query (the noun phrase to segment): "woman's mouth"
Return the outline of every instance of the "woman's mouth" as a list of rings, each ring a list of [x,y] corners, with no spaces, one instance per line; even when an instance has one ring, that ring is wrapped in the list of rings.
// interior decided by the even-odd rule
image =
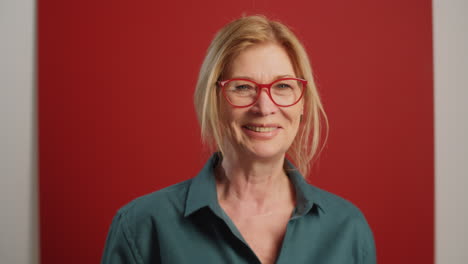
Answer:
[[[266,124],[268,125],[260,124],[261,125],[253,124],[250,124],[242,126],[242,129],[246,135],[253,139],[260,140],[269,140],[274,138],[279,133],[280,133],[282,127],[276,124]]]
[[[256,132],[264,133],[271,132],[279,128],[277,127],[265,127],[255,126],[245,125],[247,126],[243,126],[247,129]]]

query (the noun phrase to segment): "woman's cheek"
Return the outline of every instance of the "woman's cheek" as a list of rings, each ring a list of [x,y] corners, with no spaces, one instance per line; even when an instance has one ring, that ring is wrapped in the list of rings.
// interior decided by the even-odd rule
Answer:
[[[238,128],[238,127],[237,123],[231,120],[230,121],[228,125],[227,124],[226,134],[225,136],[232,142],[239,142],[239,141],[241,137],[240,131],[241,132]]]

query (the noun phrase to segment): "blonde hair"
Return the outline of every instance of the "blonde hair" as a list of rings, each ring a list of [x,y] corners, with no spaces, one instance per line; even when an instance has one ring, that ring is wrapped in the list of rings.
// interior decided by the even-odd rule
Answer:
[[[279,22],[270,20],[263,16],[256,15],[244,17],[231,22],[218,32],[208,48],[207,54],[201,67],[194,97],[195,108],[201,128],[203,142],[213,149],[216,149],[223,153],[222,143],[223,139],[220,123],[219,105],[217,89],[217,83],[225,72],[230,63],[240,52],[253,45],[269,42],[277,43],[287,51],[298,77],[308,81],[304,96],[304,112],[299,130],[292,144],[286,154],[304,176],[308,175],[311,164],[315,159],[325,143],[328,130],[327,118],[314,82],[311,68],[307,53],[297,38],[286,26]],[[325,123],[325,138],[321,139],[322,130],[321,123]]]

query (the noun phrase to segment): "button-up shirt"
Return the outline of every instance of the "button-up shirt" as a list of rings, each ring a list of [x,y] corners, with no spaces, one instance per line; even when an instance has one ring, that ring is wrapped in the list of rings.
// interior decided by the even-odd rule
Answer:
[[[235,225],[219,204],[217,197],[214,169],[219,161],[219,155],[214,154],[196,177],[136,199],[119,210],[113,220],[107,239],[102,260],[103,264],[128,264],[159,263],[168,264],[191,263],[215,264],[230,263],[261,263],[258,258]],[[287,174],[295,188],[296,200],[296,207],[289,220],[276,262],[278,264],[300,264],[304,263],[325,264],[376,264],[375,246],[372,233],[363,215],[358,208],[344,199],[309,184],[287,159]]]

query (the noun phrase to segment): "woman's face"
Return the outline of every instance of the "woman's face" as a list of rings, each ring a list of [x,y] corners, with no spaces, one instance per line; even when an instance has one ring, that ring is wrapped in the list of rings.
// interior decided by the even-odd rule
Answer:
[[[236,108],[230,105],[225,99],[221,97],[221,111],[225,128],[224,139],[226,144],[225,151],[235,151],[231,154],[248,156],[254,158],[265,158],[282,157],[290,147],[297,133],[300,122],[300,117],[303,112],[303,100],[290,107],[279,107],[271,100],[266,89],[262,89],[257,102],[251,106],[244,108]],[[279,45],[272,43],[253,45],[243,51],[231,62],[226,79],[242,78],[249,79],[262,84],[267,84],[281,78],[290,77],[296,77],[293,66],[286,51]]]

